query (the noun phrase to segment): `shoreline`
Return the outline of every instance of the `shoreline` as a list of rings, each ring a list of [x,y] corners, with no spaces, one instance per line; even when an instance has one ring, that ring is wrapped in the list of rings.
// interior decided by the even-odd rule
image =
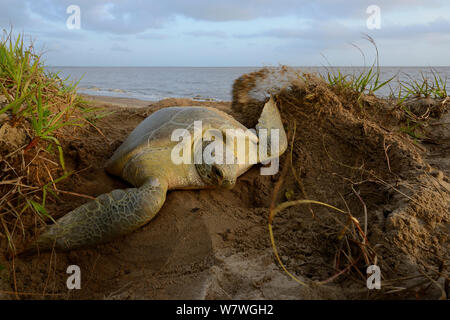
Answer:
[[[135,98],[128,98],[108,96],[100,96],[85,94],[81,94],[77,94],[85,99],[86,99],[89,104],[107,104],[119,107],[134,108],[139,108],[146,107],[157,101],[152,101],[139,99]]]
[[[206,100],[196,100],[188,97],[178,98],[166,98],[159,100],[145,100],[136,98],[128,97],[101,96],[79,93],[78,95],[86,99],[88,103],[96,105],[101,104],[107,104],[113,106],[124,108],[141,108],[148,107],[152,105],[159,104],[163,101],[168,101],[176,103],[180,103],[184,105],[189,101],[193,102],[192,106],[198,104],[203,105],[209,105],[228,104],[232,101],[226,101],[216,100],[212,101]]]

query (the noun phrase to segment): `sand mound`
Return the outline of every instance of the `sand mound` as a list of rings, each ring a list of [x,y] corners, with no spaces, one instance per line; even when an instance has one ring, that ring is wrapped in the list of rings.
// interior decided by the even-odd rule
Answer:
[[[95,127],[65,128],[59,138],[64,147],[69,169],[78,172],[62,182],[59,188],[80,195],[60,194],[60,200],[49,204],[49,211],[57,218],[90,199],[85,196],[96,196],[114,189],[127,187],[125,183],[104,173],[103,165],[132,129],[148,115],[160,108],[175,105],[210,105],[230,113],[251,128],[256,122],[265,97],[274,95],[283,117],[292,145],[292,167],[290,160],[290,149],[281,159],[281,172],[275,176],[260,176],[257,165],[241,177],[233,190],[170,191],[164,207],[150,224],[128,236],[103,246],[68,253],[46,254],[12,262],[0,261],[6,268],[0,275],[3,290],[21,292],[18,297],[29,298],[186,299],[254,299],[417,298],[441,298],[448,261],[449,207],[450,194],[448,157],[449,139],[441,135],[439,145],[417,143],[401,131],[402,117],[389,101],[330,87],[313,75],[294,75],[287,69],[280,71],[265,69],[256,73],[245,75],[234,83],[232,104],[168,100],[140,108],[109,107],[116,113],[96,121]],[[283,177],[276,202],[306,198],[325,202],[350,212],[367,231],[367,245],[372,249],[369,261],[365,259],[346,215],[340,215],[319,206],[292,207],[283,211],[274,219],[274,233],[280,255],[289,270],[304,280],[324,280],[346,270],[325,285],[314,287],[301,287],[282,271],[274,258],[267,230],[268,217],[275,185]],[[380,266],[384,282],[380,291],[366,289],[366,266],[375,261]],[[66,288],[66,268],[73,264],[80,265],[82,272],[82,290],[70,291]],[[34,226],[28,225],[24,236],[17,236],[17,246],[33,237]],[[6,240],[0,238],[2,252],[6,252]],[[443,111],[432,116],[439,117],[449,114]],[[276,71],[284,80],[278,82]],[[398,293],[388,293],[397,287]],[[437,118],[429,121],[443,121]]]
[[[364,225],[364,206],[367,211],[367,239],[376,252],[376,258],[386,280],[427,273],[434,274],[433,279],[443,280],[445,266],[448,262],[449,201],[448,166],[444,166],[445,173],[427,163],[427,146],[417,144],[400,131],[403,119],[387,102],[371,96],[360,96],[363,107],[354,93],[330,87],[322,80],[312,75],[305,75],[283,88],[275,95],[286,125],[292,130],[294,122],[297,128],[292,152],[293,158],[292,167],[299,177],[298,182],[293,175],[287,178],[282,192],[292,197],[319,200],[343,209],[347,208]],[[315,219],[305,208],[296,207],[286,211],[276,222],[277,233],[281,254],[285,256],[288,266],[298,274],[313,279],[327,279],[337,271],[323,266],[337,266],[342,260],[342,249],[346,244],[338,236],[343,226],[337,226],[325,208],[314,208]],[[259,77],[266,76],[267,72],[245,75],[245,81],[236,81],[233,107],[237,110],[247,110],[242,121],[247,124],[253,121],[255,114],[245,108],[246,101],[257,106],[263,106],[257,99],[247,99],[248,93],[258,87]],[[439,101],[427,102],[433,106],[431,122],[447,112]],[[447,134],[440,137],[443,150],[448,149],[448,126]],[[364,276],[367,262],[354,265]],[[409,287],[411,282],[395,283],[400,287]],[[423,100],[409,103],[424,106]],[[239,99],[242,91],[245,98]]]

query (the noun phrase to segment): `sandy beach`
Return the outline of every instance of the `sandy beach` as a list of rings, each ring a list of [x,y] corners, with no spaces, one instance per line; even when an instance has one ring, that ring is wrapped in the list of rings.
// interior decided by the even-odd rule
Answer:
[[[140,108],[149,106],[151,103],[151,101],[146,101],[138,99],[130,98],[111,97],[107,96],[98,96],[83,94],[80,95],[87,99],[93,105],[97,105],[101,104],[111,106],[115,106],[125,108]]]
[[[239,179],[233,190],[213,190],[169,191],[166,202],[156,218],[144,227],[125,237],[97,247],[65,253],[42,253],[36,256],[14,259],[14,267],[0,272],[3,298],[14,298],[13,292],[22,297],[39,298],[88,299],[342,299],[365,298],[381,299],[404,298],[434,299],[441,297],[445,279],[442,265],[448,261],[449,243],[450,164],[448,160],[450,137],[447,101],[438,101],[445,109],[440,115],[430,119],[428,143],[415,141],[398,129],[402,120],[388,101],[365,95],[362,102],[370,107],[363,113],[352,93],[336,91],[312,76],[309,85],[294,85],[294,93],[279,92],[277,99],[289,136],[293,135],[293,119],[296,123],[296,134],[289,151],[280,159],[281,172],[275,176],[261,176],[257,165]],[[82,127],[67,127],[57,134],[64,149],[66,166],[74,174],[58,183],[59,199],[48,200],[48,210],[56,219],[93,198],[116,189],[128,188],[129,184],[104,172],[104,163],[138,124],[156,110],[167,107],[196,105],[214,107],[230,114],[248,127],[252,127],[261,109],[261,101],[255,101],[248,95],[252,81],[260,75],[256,73],[235,82],[233,102],[204,102],[187,99],[167,99],[156,102],[122,98],[84,96],[89,104],[109,113]],[[269,208],[275,203],[304,198],[322,201],[347,210],[358,224],[349,224],[348,217],[340,217],[320,206],[294,206],[283,211],[274,219],[274,234],[283,263],[302,280],[325,281],[323,285],[305,287],[292,280],[280,267],[274,256],[268,232]],[[374,259],[381,265],[386,290],[368,290],[365,281],[365,269]],[[82,290],[67,291],[65,268],[72,264],[79,265],[84,272]],[[36,229],[31,218],[24,215],[25,237],[17,237],[17,248],[29,241]],[[368,229],[366,244],[361,246],[358,229]],[[419,281],[428,285],[424,291],[413,290]],[[8,252],[6,239],[0,239],[2,253]],[[437,284],[429,285],[422,273],[433,278]],[[12,262],[0,257],[0,265],[11,266]],[[274,199],[274,190],[280,180],[281,186]],[[353,255],[353,264],[348,264],[349,254]],[[393,287],[405,288],[390,293]],[[347,227],[348,236],[341,238]]]

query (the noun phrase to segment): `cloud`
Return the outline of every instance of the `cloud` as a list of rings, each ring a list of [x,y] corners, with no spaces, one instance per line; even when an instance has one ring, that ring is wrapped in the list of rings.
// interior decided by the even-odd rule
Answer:
[[[197,20],[217,22],[232,21],[248,21],[260,18],[271,18],[283,16],[293,16],[316,20],[343,19],[364,19],[366,15],[365,9],[374,2],[371,0],[346,0],[344,6],[342,1],[328,0],[315,1],[307,0],[248,0],[244,1],[240,0],[215,1],[209,0],[114,0],[76,0],[1,0],[0,23],[5,26],[10,20],[19,27],[30,24],[30,19],[39,17],[42,21],[55,23],[64,26],[68,15],[66,11],[67,7],[75,3],[81,7],[82,25],[83,29],[116,34],[135,34],[144,32],[150,29],[157,29],[168,25],[179,15]],[[379,0],[380,6],[385,13],[405,7],[418,6],[438,8],[444,5],[444,1],[434,0]]]
[[[227,38],[229,37],[228,33],[221,31],[194,31],[190,32],[186,32],[185,34],[190,36],[199,37],[204,37],[223,38],[221,39]]]
[[[416,23],[409,25],[401,25],[393,23],[384,26],[380,29],[371,30],[354,28],[345,25],[337,21],[314,22],[306,28],[273,28],[254,33],[246,33],[232,34],[237,38],[263,38],[317,40],[337,40],[341,42],[345,40],[360,38],[362,32],[367,33],[378,39],[383,38],[392,38],[407,39],[414,38],[418,39],[424,36],[432,34],[444,36],[450,34],[450,19],[443,18],[439,18],[429,23]]]
[[[123,52],[131,52],[131,49],[125,46],[118,44],[114,44],[111,48],[112,51]]]
[[[72,55],[50,55],[60,64],[120,64],[119,55],[112,52],[131,52],[130,48],[135,48],[129,56],[132,61],[147,64],[150,56],[154,64],[198,65],[255,64],[257,60],[272,63],[287,61],[304,61],[306,53],[310,62],[324,50],[332,51],[333,62],[348,61],[348,55],[344,53],[350,43],[361,41],[361,32],[369,33],[380,44],[384,45],[383,52],[390,52],[389,60],[407,63],[408,57],[397,58],[398,52],[412,53],[417,61],[425,61],[436,52],[440,52],[439,62],[444,65],[449,54],[450,40],[450,21],[446,14],[450,8],[447,0],[314,0],[230,0],[224,1],[206,0],[7,0],[0,0],[0,27],[7,28],[12,23],[15,31],[31,35],[43,43],[67,45],[73,51]],[[365,22],[368,16],[365,9],[372,4],[380,5],[382,15],[381,30],[368,30]],[[67,7],[75,3],[81,7],[81,30],[70,30],[66,29]],[[95,48],[96,53],[88,52],[88,48]],[[428,52],[430,46],[434,53]]]
[[[150,32],[144,32],[146,33],[141,33],[136,35],[137,40],[138,39],[145,40],[163,40],[169,38],[169,35],[160,33]]]
[[[263,30],[255,33],[246,33],[234,34],[233,36],[237,38],[261,38],[305,40],[319,40],[317,41],[338,39],[340,41],[357,37],[359,37],[359,33],[358,29],[348,27],[337,21],[314,21],[305,27],[299,28],[275,28]]]
[[[57,39],[63,39],[66,41],[78,41],[87,40],[88,36],[84,33],[78,32],[73,30],[69,30],[65,29],[67,30],[45,30],[41,31],[37,30],[32,32],[32,36],[34,37],[41,38],[43,37]]]
[[[387,25],[376,32],[373,33],[380,38],[395,38],[408,39],[415,38],[417,39],[429,35],[439,35],[442,37],[450,35],[450,19],[446,18],[439,18],[435,20],[427,23],[416,23],[409,25],[403,25],[393,24]]]
[[[39,21],[36,21],[31,13],[28,3],[26,1],[6,0],[0,0],[0,27],[4,29],[8,29],[12,26],[17,27],[30,26],[34,26],[38,25]]]

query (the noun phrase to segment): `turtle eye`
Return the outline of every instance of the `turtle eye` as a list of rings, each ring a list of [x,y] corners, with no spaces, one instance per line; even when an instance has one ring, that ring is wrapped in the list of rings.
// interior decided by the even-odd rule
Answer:
[[[213,166],[212,169],[213,174],[220,179],[223,179],[223,175],[221,171],[222,170],[220,170],[215,166]]]

